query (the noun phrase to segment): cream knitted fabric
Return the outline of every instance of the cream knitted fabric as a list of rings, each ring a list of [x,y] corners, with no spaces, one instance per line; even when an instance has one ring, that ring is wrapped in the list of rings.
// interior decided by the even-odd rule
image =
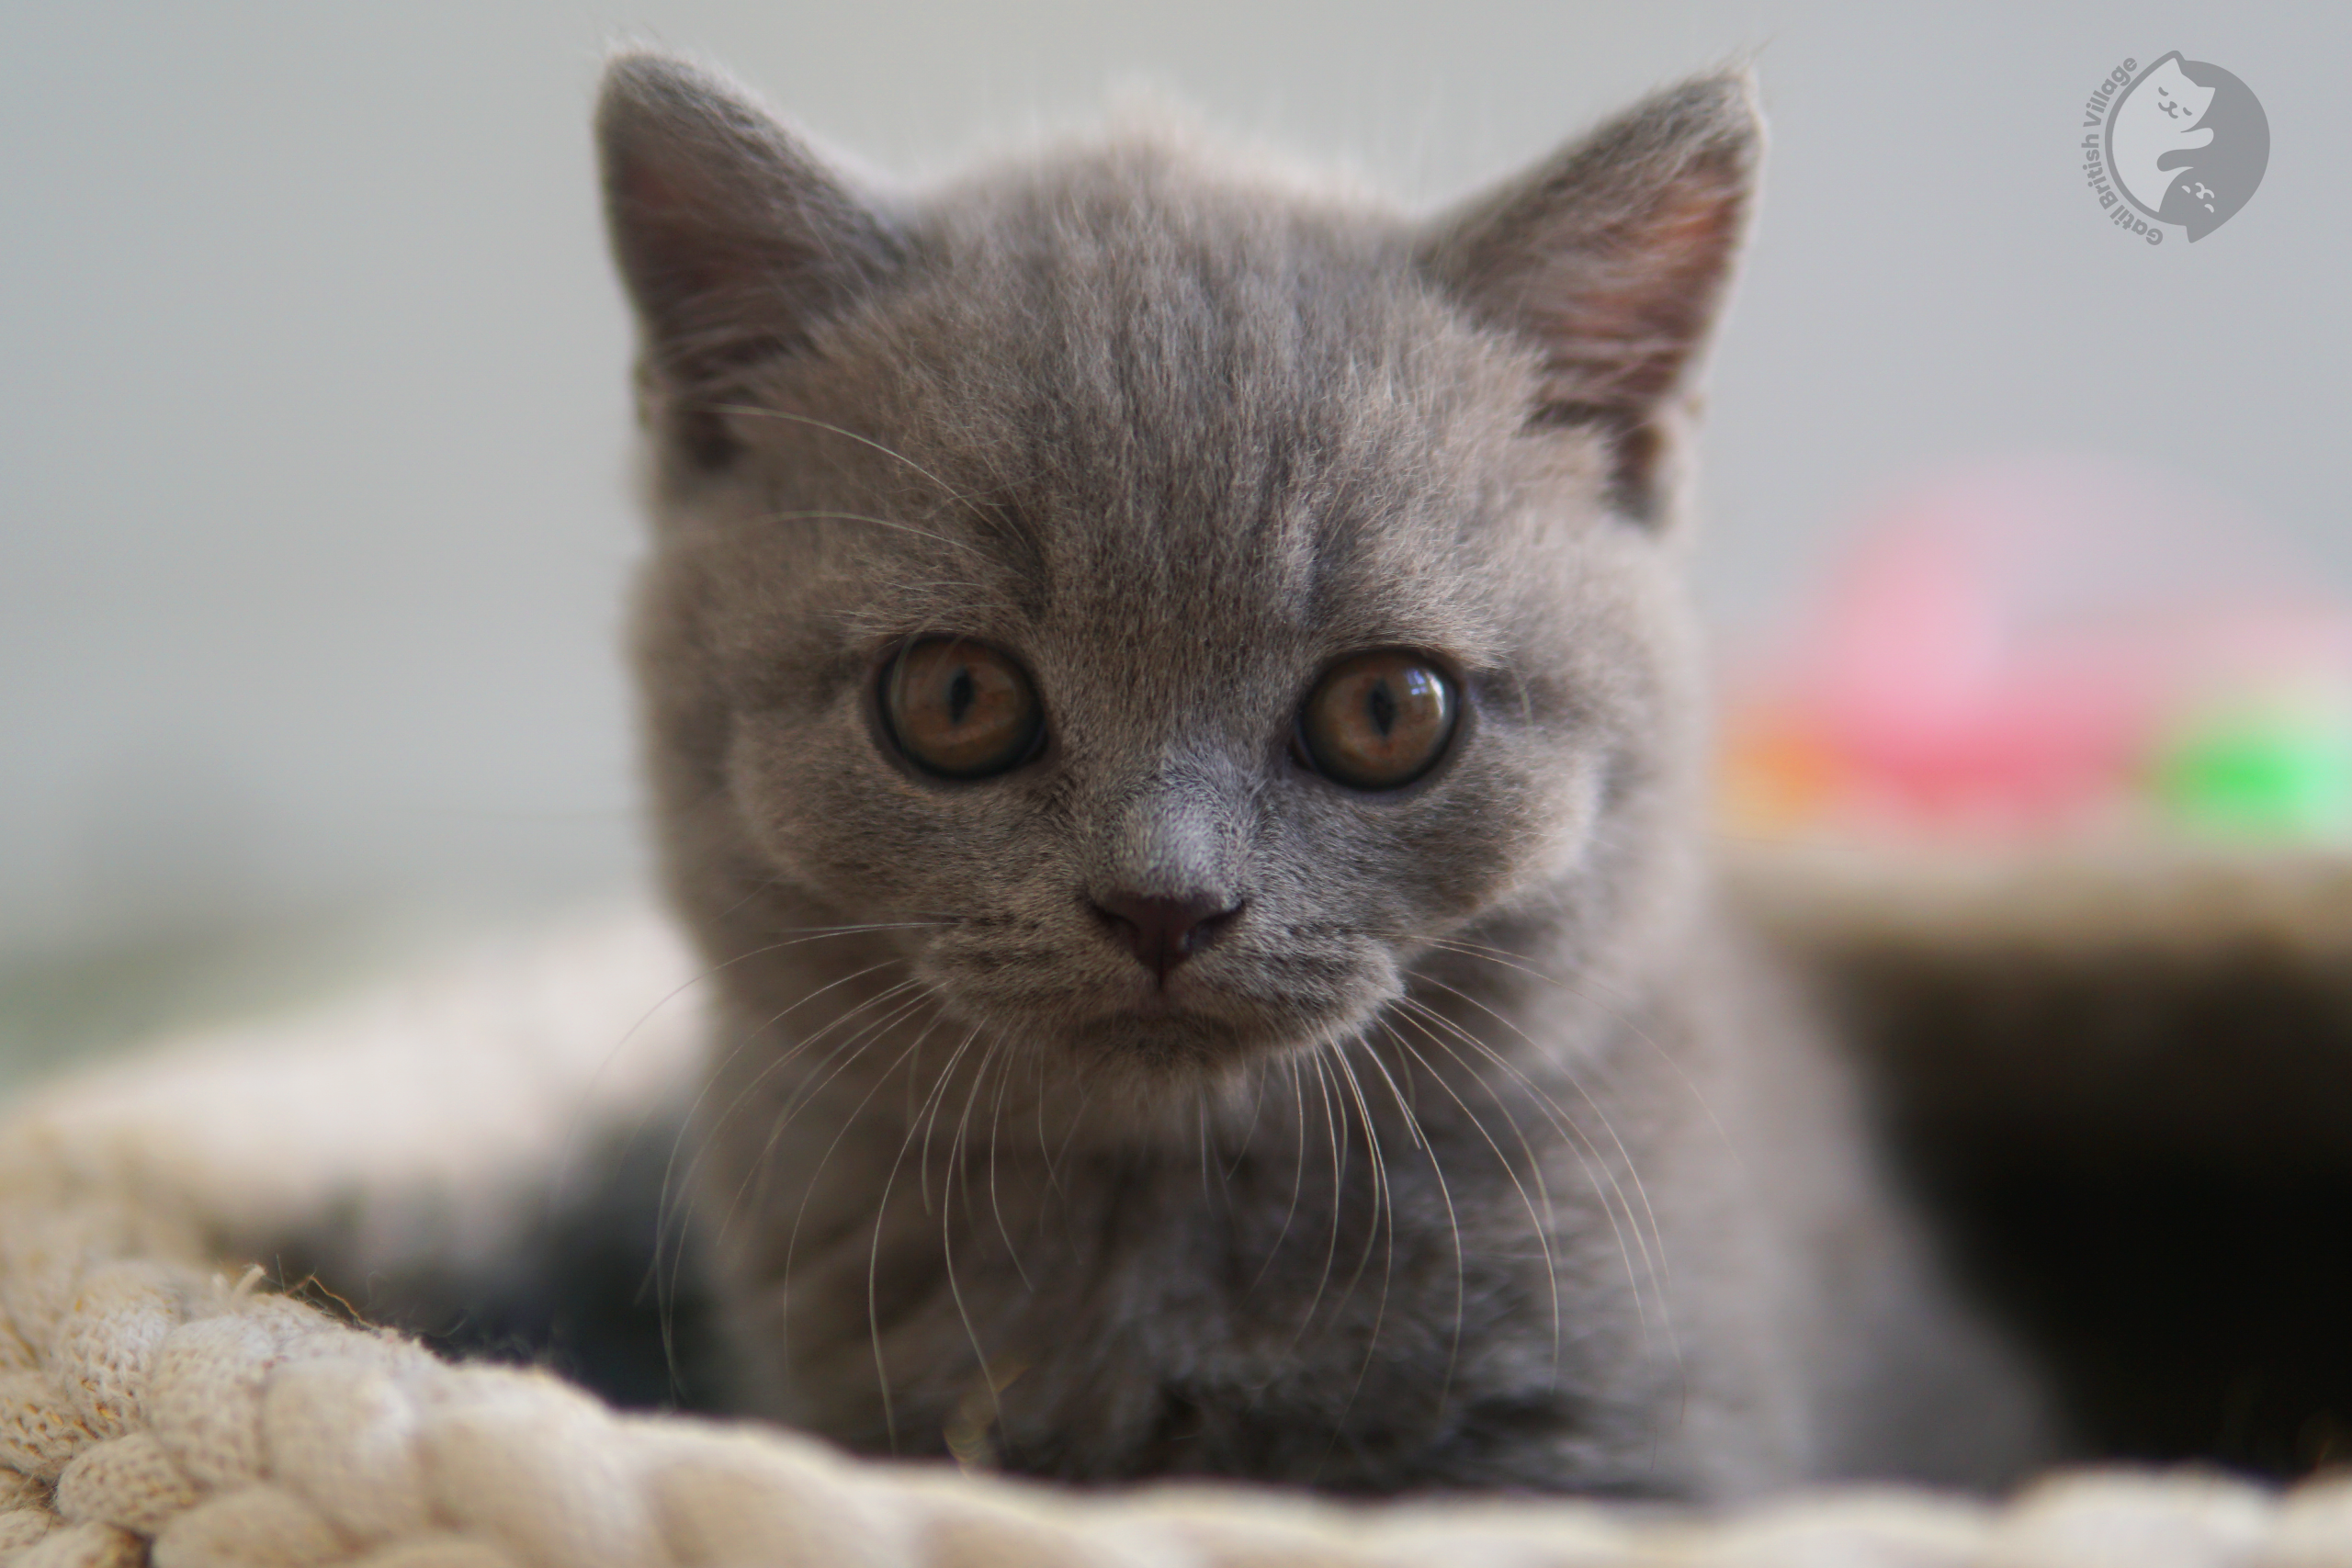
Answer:
[[[1182,1568],[1341,1565],[1623,1568],[2317,1568],[2352,1565],[2352,1483],[2317,1483],[2282,1496],[2206,1477],[2098,1472],[2053,1479],[2006,1508],[1891,1491],[1823,1494],[1707,1520],[1570,1502],[1345,1506],[1237,1488],[1172,1487],[1091,1495],[924,1468],[854,1461],[788,1433],[678,1417],[623,1416],[544,1372],[444,1363],[413,1343],[270,1292],[234,1259],[236,1239],[362,1196],[451,1195],[560,1168],[582,1126],[607,1124],[689,1081],[694,1019],[643,1014],[692,974],[657,921],[632,915],[526,952],[488,954],[437,980],[306,1026],[194,1041],[32,1098],[0,1126],[0,1563],[9,1568],[365,1566],[368,1568],[636,1568],[805,1564]]]

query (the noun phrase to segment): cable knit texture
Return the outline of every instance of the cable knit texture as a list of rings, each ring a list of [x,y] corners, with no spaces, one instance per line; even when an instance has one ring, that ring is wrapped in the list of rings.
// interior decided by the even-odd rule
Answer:
[[[490,1191],[522,1163],[559,1171],[584,1126],[623,1120],[692,1080],[692,1009],[648,1011],[692,974],[658,922],[632,914],[521,951],[489,953],[391,998],[303,1025],[185,1042],[30,1098],[0,1128],[0,1563],[8,1568],[665,1568],[816,1564],[887,1568],[1317,1568],[1321,1565],[1562,1568],[2340,1568],[2352,1563],[2352,1483],[2319,1481],[2282,1495],[2204,1476],[2102,1472],[2057,1476],[2002,1507],[1884,1489],[1817,1494],[1705,1519],[1568,1501],[1345,1506],[1239,1488],[1166,1487],[1102,1495],[849,1459],[790,1433],[688,1418],[623,1416],[543,1371],[444,1362],[413,1342],[277,1294],[236,1258],[236,1239],[361,1193]]]

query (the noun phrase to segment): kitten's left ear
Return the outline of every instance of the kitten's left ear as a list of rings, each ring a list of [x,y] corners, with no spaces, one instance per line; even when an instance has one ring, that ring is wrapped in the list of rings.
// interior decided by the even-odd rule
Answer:
[[[660,53],[627,51],[609,62],[601,91],[595,125],[613,251],[645,331],[648,367],[669,402],[686,446],[705,457],[716,457],[725,438],[707,406],[743,366],[802,346],[813,326],[888,276],[904,260],[904,241],[888,220],[744,90],[712,72]]]
[[[1441,220],[1421,247],[1421,264],[1482,319],[1531,341],[1543,355],[1543,379],[1530,421],[1540,425],[1597,427],[1611,439],[1615,456],[1611,501],[1619,511],[1645,520],[1657,509],[1662,414],[1684,387],[1687,368],[1706,340],[1728,284],[1750,209],[1764,134],[1753,79],[1741,70],[1696,79],[1657,95],[1532,171]]]

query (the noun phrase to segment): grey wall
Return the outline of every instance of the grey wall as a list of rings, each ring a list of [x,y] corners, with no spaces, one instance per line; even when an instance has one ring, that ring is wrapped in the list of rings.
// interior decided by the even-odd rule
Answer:
[[[6,6],[0,71],[0,953],[21,963],[174,931],[308,919],[319,910],[532,901],[617,883],[637,863],[626,701],[612,648],[634,526],[626,501],[625,319],[601,255],[583,121],[602,45],[624,32],[707,51],[837,144],[914,175],[975,141],[1083,113],[1121,79],[1159,80],[1224,121],[1352,163],[1417,201],[1502,172],[1651,85],[1731,53],[1757,53],[1776,129],[1761,239],[1717,363],[1702,589],[1723,619],[1753,620],[1787,603],[1866,498],[1920,466],[1976,454],[2082,451],[2179,472],[2304,539],[2322,569],[2352,584],[2345,458],[2352,213],[2352,11],[2341,6],[1984,5],[1925,12],[1882,5],[1296,4],[1207,0],[1156,10],[1080,4],[270,4]],[[2213,237],[2150,252],[2105,224],[2076,174],[2077,106],[2116,61],[2178,49],[2236,71],[2267,104],[2275,148],[2260,195]]]

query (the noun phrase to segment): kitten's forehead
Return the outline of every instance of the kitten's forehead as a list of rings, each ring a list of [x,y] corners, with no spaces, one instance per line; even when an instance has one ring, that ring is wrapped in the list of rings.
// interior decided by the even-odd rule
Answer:
[[[1493,447],[1515,430],[1525,390],[1409,265],[1400,224],[1360,211],[1325,209],[1197,168],[1168,149],[1139,143],[955,192],[931,213],[922,234],[930,264],[902,293],[876,301],[876,327],[902,355],[895,437],[927,467],[978,478],[936,520],[1000,564],[1011,601],[1042,622],[1114,637],[1136,626],[1190,626],[1204,638],[1270,649],[1372,642],[1453,643],[1471,632],[1479,600],[1467,582],[1497,468]]]

